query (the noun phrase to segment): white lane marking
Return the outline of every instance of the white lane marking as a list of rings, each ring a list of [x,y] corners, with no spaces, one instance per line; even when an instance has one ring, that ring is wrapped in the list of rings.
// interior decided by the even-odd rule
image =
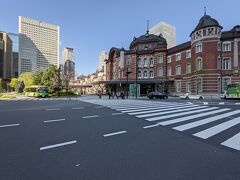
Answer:
[[[222,102],[219,102],[219,105],[224,105],[226,103]]]
[[[202,112],[210,110],[210,108],[207,108],[203,109],[191,111],[189,112],[190,111],[181,113],[173,114],[164,116],[149,118],[145,120],[151,121],[154,121],[164,119],[175,117],[180,116],[191,114],[196,113]],[[159,124],[163,125],[165,124],[160,123]]]
[[[94,115],[90,116],[85,116],[81,118],[86,118],[84,119],[88,118],[91,118],[100,117],[97,115]]]
[[[219,133],[236,125],[240,123],[240,117],[233,119],[220,124],[207,129],[194,134],[192,135],[199,137],[203,139],[206,139],[215,135]]]
[[[222,143],[221,144],[228,147],[233,149],[240,150],[240,133],[239,133],[235,135]]]
[[[130,115],[147,114],[148,113],[159,112],[171,110],[182,109],[190,107],[196,107],[199,105],[192,105],[194,106],[190,105],[192,106],[187,106],[173,107],[169,108],[163,107],[165,108],[162,107],[156,110],[144,111],[139,112],[127,113]]]
[[[208,105],[208,102],[203,102],[204,105]]]
[[[73,141],[71,141],[63,143],[56,144],[42,147],[41,146],[40,150],[44,150],[54,148],[63,146],[73,144],[78,142],[75,140]]]
[[[235,103],[236,105],[240,105],[240,103]]]
[[[19,126],[21,124],[11,124],[7,125],[0,125],[0,128],[8,127]]]
[[[187,102],[187,104],[194,104],[191,102]]]
[[[225,109],[221,109],[213,111],[205,112],[207,113],[202,113],[194,115],[192,115],[185,117],[180,118],[166,121],[161,122],[160,124],[167,125],[173,124],[186,121],[196,118],[197,118],[209,115],[214,114],[221,112],[223,112],[231,109],[227,109],[227,108]],[[210,110],[218,109],[218,107],[213,107],[211,108],[207,109]],[[173,129],[175,129],[174,127]]]
[[[141,111],[141,112],[149,110],[155,110],[161,109],[170,108],[174,109],[184,107],[193,107],[188,105],[184,106],[182,105],[174,106],[166,105],[164,106],[159,106],[146,108],[141,109],[143,108],[136,108],[132,110],[128,110],[124,111],[120,110],[123,112],[126,113],[132,113],[136,112]],[[153,111],[155,112],[157,111]]]
[[[118,131],[120,132],[116,132],[103,135],[105,137],[113,136],[116,135],[126,133],[128,131]]]
[[[182,131],[187,130],[193,128],[206,124],[211,122],[216,121],[220,119],[222,119],[236,114],[240,113],[240,110],[235,110],[237,111],[233,111],[223,114],[208,118],[193,122],[186,124],[176,127],[172,128],[180,131]]]
[[[54,108],[52,109],[44,109],[48,111],[52,111],[61,110],[58,108]]]
[[[84,109],[84,107],[75,107],[73,108],[71,109],[73,110]]]
[[[112,113],[112,115],[120,115],[125,113]]]
[[[44,121],[44,123],[55,122],[61,121],[65,121],[67,119],[57,119],[53,120],[48,120]]]
[[[188,108],[184,107],[186,108],[181,108],[177,110],[168,111],[170,110],[168,109],[164,109],[160,111],[158,111],[158,113],[147,114],[135,116],[139,118],[148,117],[160,115],[169,114],[179,112],[188,111],[192,110],[205,108],[205,106],[199,106],[197,107],[190,108],[186,107]],[[167,112],[162,112],[162,111],[166,111]]]
[[[153,125],[145,126],[142,128],[146,129],[159,126],[159,124],[155,124]]]

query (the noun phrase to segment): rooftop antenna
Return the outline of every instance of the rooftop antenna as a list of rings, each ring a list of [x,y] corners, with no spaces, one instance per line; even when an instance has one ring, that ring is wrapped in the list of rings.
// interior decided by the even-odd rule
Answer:
[[[149,20],[147,20],[147,35],[149,32]]]
[[[206,17],[206,6],[204,6],[204,14]]]

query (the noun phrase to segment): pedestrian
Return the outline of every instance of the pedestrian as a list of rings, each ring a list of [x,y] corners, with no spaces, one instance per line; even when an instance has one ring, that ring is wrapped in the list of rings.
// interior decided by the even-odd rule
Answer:
[[[108,92],[109,100],[111,99],[111,92]]]
[[[113,100],[114,99],[115,93],[113,90],[112,95]]]
[[[101,98],[101,92],[99,90],[98,94],[100,100]]]
[[[121,96],[121,93],[119,92],[116,93],[117,99]]]

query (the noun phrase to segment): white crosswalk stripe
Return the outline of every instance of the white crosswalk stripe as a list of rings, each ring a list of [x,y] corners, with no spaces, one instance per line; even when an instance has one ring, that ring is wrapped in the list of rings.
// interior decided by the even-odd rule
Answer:
[[[156,123],[147,125],[142,128],[145,129],[150,129],[154,127],[156,128],[159,126],[166,126],[174,124],[178,124],[178,126],[173,127],[174,130],[185,131],[201,126],[201,131],[197,132],[195,131],[192,135],[199,138],[206,139],[224,132],[224,131],[234,127],[240,124],[240,110],[232,110],[229,108],[208,106],[210,105],[206,102],[202,103],[205,105],[197,105],[190,102],[183,103],[171,102],[152,101],[130,100],[99,100],[94,99],[90,100],[84,100],[82,101],[104,106],[123,113],[128,113],[128,114],[151,122],[156,121]],[[232,137],[228,139],[224,139],[224,142],[217,142],[222,145],[236,150],[240,150],[240,133],[236,134],[232,134]],[[216,123],[220,120],[224,120],[225,121],[220,123]],[[211,122],[215,122],[215,124],[210,126],[209,125]],[[208,125],[204,130],[204,125]],[[218,104],[224,104],[223,102]]]

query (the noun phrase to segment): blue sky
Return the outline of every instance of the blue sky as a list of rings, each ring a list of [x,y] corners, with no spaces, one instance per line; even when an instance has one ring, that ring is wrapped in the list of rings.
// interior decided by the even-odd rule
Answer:
[[[98,62],[98,55],[101,50],[109,51],[111,47],[122,47],[122,43],[127,50],[134,36],[138,37],[146,32],[146,21],[150,20],[150,27],[160,21],[164,21],[176,27],[176,35],[177,44],[190,40],[189,35],[196,25],[201,17],[204,13],[204,6],[207,6],[207,14],[218,20],[221,25],[227,30],[240,23],[239,13],[240,1],[236,0],[169,0],[165,1],[159,0],[81,0],[69,0],[65,1],[57,0],[43,0],[39,1],[29,0],[2,0],[1,4],[0,19],[0,30],[11,32],[18,32],[18,16],[20,15],[58,25],[60,26],[61,50],[64,47],[71,47],[75,49],[76,55],[76,70],[78,74],[87,74],[95,72]],[[62,54],[60,50],[60,58]]]

